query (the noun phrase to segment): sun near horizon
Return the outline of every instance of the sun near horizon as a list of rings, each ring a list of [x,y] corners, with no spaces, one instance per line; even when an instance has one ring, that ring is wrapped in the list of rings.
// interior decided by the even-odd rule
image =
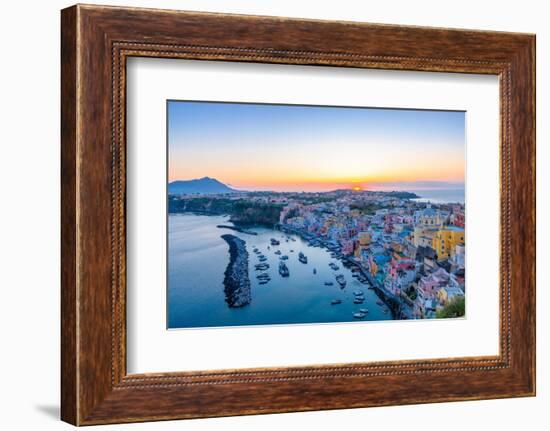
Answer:
[[[465,114],[460,111],[437,111],[281,105],[169,101],[168,106],[168,141],[169,181],[201,178],[207,176],[241,190],[302,191],[328,191],[338,189],[348,189],[356,191],[399,188],[404,189],[463,187],[465,178]]]

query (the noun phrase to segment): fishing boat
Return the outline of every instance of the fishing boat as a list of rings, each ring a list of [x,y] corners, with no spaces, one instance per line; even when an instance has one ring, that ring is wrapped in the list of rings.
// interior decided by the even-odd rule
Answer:
[[[346,283],[346,281],[343,275],[342,274],[338,274],[340,275],[336,276],[336,280],[342,288],[345,287]]]
[[[356,296],[363,296],[363,294],[364,294],[362,290],[357,290],[352,293]]]
[[[309,263],[308,262],[307,257],[301,252],[299,252],[298,259],[301,262],[305,264]]]
[[[336,271],[339,270],[339,266],[334,263],[335,262],[330,262],[329,264],[330,268]]]
[[[289,275],[289,270],[285,263],[282,261],[280,261],[279,266],[279,272],[282,277],[288,277]]]
[[[331,305],[337,305],[342,303],[342,301],[338,299],[335,299],[331,301]]]
[[[355,303],[353,304],[362,304],[365,300],[365,298],[363,297],[356,297],[353,302]]]
[[[368,313],[368,309],[366,308],[361,308],[360,307],[359,312],[366,314]]]
[[[288,260],[288,255],[284,255],[280,257],[280,260]]]
[[[274,252],[275,253],[273,254],[280,255],[283,253],[279,250],[278,250]]]
[[[363,319],[366,315],[365,313],[359,312],[355,312],[357,313],[353,313],[353,317],[357,319]]]
[[[276,245],[280,245],[280,241],[276,240],[278,239],[272,238],[270,240],[271,245],[276,246]]]

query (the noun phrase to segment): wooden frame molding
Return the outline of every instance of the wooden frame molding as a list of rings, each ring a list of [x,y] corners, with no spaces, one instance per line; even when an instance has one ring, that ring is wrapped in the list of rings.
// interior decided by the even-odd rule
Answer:
[[[77,5],[62,11],[61,43],[62,53],[61,133],[62,197],[62,323],[61,328],[62,378],[61,415],[63,420],[78,425],[390,405],[535,395],[535,35],[276,18],[159,10]],[[500,76],[501,135],[500,352],[498,356],[277,368],[128,375],[126,371],[125,152],[126,59],[131,56],[388,69],[492,74]]]

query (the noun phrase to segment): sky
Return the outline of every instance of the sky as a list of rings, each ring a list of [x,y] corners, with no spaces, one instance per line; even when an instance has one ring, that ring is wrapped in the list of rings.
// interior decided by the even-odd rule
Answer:
[[[260,190],[285,191],[327,191],[344,188],[379,190],[413,190],[463,187],[465,171],[465,112],[313,106],[174,101],[168,101],[168,143],[169,181],[211,177],[238,189],[253,191]]]

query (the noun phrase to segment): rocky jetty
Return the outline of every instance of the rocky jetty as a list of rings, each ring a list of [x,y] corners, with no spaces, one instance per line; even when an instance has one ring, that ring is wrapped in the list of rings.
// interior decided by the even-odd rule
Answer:
[[[246,242],[236,236],[229,234],[225,234],[220,237],[228,243],[229,247],[230,260],[224,274],[224,289],[226,297],[226,301],[230,307],[241,307],[247,305],[251,302],[251,285],[249,277],[248,262],[248,253],[246,249]]]
[[[221,228],[233,230],[238,232],[247,234],[252,235],[257,235],[257,232],[256,232],[239,227],[235,226],[225,225],[217,225],[217,228]]]

